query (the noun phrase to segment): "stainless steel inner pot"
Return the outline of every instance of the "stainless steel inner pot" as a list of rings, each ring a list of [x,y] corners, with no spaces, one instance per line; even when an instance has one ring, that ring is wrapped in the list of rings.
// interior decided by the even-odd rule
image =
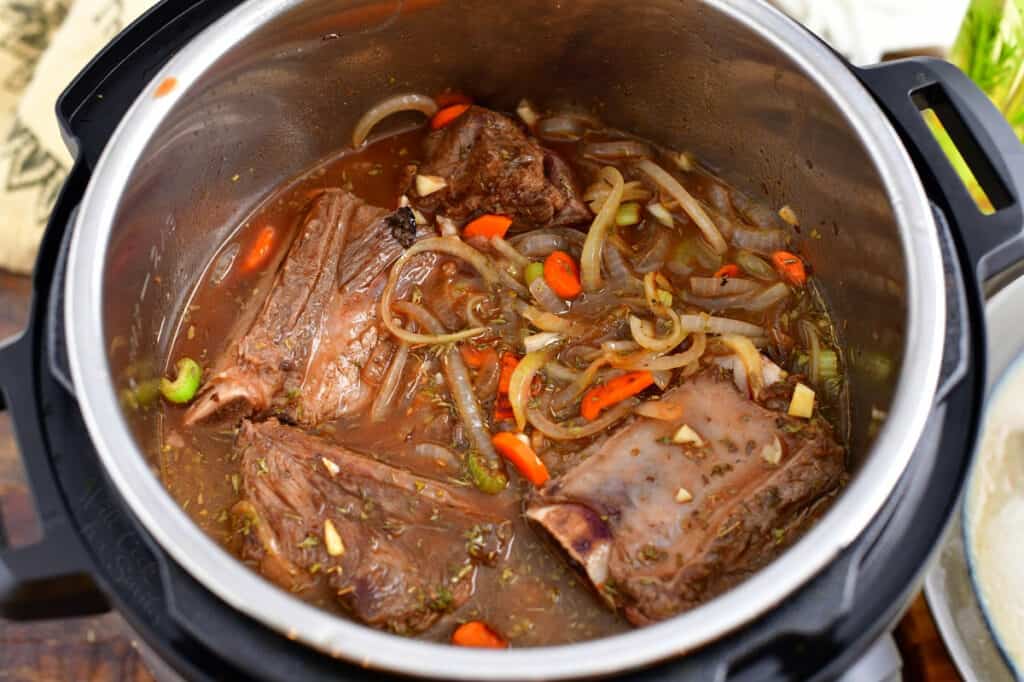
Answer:
[[[852,543],[881,506],[908,463],[932,403],[943,344],[944,284],[937,235],[924,193],[907,154],[880,110],[841,60],[784,16],[757,0],[551,0],[249,0],[198,36],[155,75],[105,148],[79,212],[69,260],[66,311],[70,360],[82,412],[108,473],[138,518],[171,556],[224,602],[286,635],[342,659],[410,674],[467,679],[553,678],[611,673],[689,652],[772,609]],[[213,253],[247,213],[279,184],[346,144],[356,118],[382,96],[402,91],[435,92],[449,86],[466,92],[492,108],[509,109],[524,95],[542,106],[572,105],[596,110],[606,121],[674,148],[692,151],[740,188],[774,206],[793,205],[802,221],[803,249],[823,286],[846,342],[851,392],[851,482],[821,522],[781,558],[725,595],[670,621],[600,641],[504,653],[498,666],[492,653],[446,647],[377,632],[307,605],[261,579],[205,536],[167,494],[154,473],[155,418],[123,413],[116,394],[130,376],[159,375],[183,304]],[[156,87],[171,76],[178,84],[161,97]],[[891,363],[891,374],[878,378],[878,357]],[[880,429],[871,419],[888,413]]]

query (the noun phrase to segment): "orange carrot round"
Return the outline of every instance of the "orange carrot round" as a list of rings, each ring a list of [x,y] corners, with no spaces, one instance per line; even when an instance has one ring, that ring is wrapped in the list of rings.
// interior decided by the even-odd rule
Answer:
[[[582,400],[580,410],[581,415],[590,422],[596,419],[603,410],[639,393],[654,383],[654,379],[651,371],[635,371],[614,378],[601,385],[592,388],[585,393]]]
[[[275,242],[276,232],[272,226],[265,226],[258,234],[250,250],[243,261],[243,269],[248,272],[256,270],[265,265],[272,251]]]
[[[563,251],[554,251],[546,259],[544,265],[544,275],[545,281],[552,290],[562,298],[572,299],[582,294],[582,287],[579,269],[576,263],[570,255]]]
[[[775,268],[783,279],[793,285],[802,286],[806,281],[806,272],[805,267],[801,259],[792,253],[785,251],[777,251],[772,254],[772,261]]]
[[[464,227],[463,232],[463,237],[504,237],[513,222],[511,218],[506,216],[494,214],[486,214],[473,220]]]
[[[515,434],[510,432],[496,433],[492,438],[492,442],[497,452],[515,466],[521,475],[536,486],[543,485],[549,478],[549,473],[544,463],[530,446]]]
[[[437,130],[446,126],[452,122],[464,113],[470,108],[470,104],[462,103],[464,104],[455,104],[444,108],[438,111],[431,120],[430,125],[433,130]]]
[[[737,277],[740,273],[740,269],[737,264],[729,263],[724,265],[714,273],[714,277],[718,278]]]
[[[482,621],[470,621],[458,627],[453,633],[451,640],[454,645],[470,647],[503,649],[508,648],[508,642]]]

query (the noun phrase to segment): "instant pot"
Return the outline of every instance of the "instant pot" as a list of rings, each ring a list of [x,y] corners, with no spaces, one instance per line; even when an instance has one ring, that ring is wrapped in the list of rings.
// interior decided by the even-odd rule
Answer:
[[[650,680],[748,680],[832,678],[848,667],[901,616],[956,504],[975,442],[985,374],[982,283],[1011,272],[1024,257],[1020,195],[1024,182],[1022,148],[1001,116],[963,74],[943,61],[914,59],[857,70],[769,5],[751,0],[503,0],[166,0],[125,30],[68,86],[56,109],[75,161],[45,234],[35,274],[31,321],[23,334],[0,348],[0,385],[11,412],[44,532],[39,544],[0,550],[0,607],[8,618],[64,616],[117,608],[163,662],[187,679],[381,679],[393,675],[459,679],[550,679],[613,676]],[[570,106],[594,110],[615,126],[698,156],[729,182],[771,205],[796,207],[802,220],[798,244],[828,298],[843,341],[850,396],[850,483],[817,525],[777,560],[726,594],[674,619],[617,636],[573,645],[490,653],[394,637],[315,609],[267,583],[205,536],[166,493],[155,474],[157,431],[154,413],[123,408],[117,392],[139,372],[162,373],[175,321],[213,251],[273,188],[343,146],[360,114],[385,95],[405,91],[438,92],[450,86],[486,105],[510,111],[521,96],[550,109]],[[921,117],[928,108],[939,116],[994,208],[981,212]]]

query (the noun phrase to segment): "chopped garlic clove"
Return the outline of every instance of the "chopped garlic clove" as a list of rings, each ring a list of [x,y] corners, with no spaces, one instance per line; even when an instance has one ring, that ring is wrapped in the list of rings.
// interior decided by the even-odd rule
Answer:
[[[772,443],[764,446],[760,453],[763,460],[772,465],[777,465],[781,461],[782,453],[782,446],[777,436],[775,436]]]
[[[336,475],[340,472],[340,467],[334,462],[326,457],[322,457],[322,463],[324,467],[332,477]]]
[[[441,190],[448,186],[445,179],[439,176],[417,174],[415,180],[417,192],[419,196],[424,197]]]
[[[685,488],[681,487],[677,491],[675,495],[675,500],[677,503],[684,504],[690,502],[693,498],[692,494]]]
[[[782,220],[791,226],[795,226],[799,225],[798,218],[795,212],[789,205],[784,205],[778,212],[778,214]]]
[[[795,417],[809,419],[813,414],[815,399],[815,392],[807,386],[801,383],[797,383],[794,389],[793,395],[788,410],[789,415]]]
[[[518,103],[516,111],[521,120],[531,129],[534,127],[539,119],[539,115],[528,100],[524,99]]]
[[[691,444],[699,447],[703,447],[705,443],[701,436],[688,425],[684,424],[677,430],[673,436],[672,441],[678,444]]]
[[[685,172],[692,172],[694,169],[694,165],[692,157],[688,152],[680,152],[672,157],[679,169]]]
[[[340,556],[346,551],[341,537],[333,523],[329,518],[324,523],[324,541],[327,551],[330,556]]]

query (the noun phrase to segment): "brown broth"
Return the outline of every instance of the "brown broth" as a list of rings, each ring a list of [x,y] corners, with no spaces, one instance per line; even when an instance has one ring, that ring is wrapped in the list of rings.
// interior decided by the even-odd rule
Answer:
[[[172,345],[167,367],[182,356],[195,358],[206,367],[221,353],[239,325],[249,302],[265,293],[312,196],[325,187],[344,187],[372,204],[390,208],[397,207],[399,180],[404,167],[419,155],[425,130],[420,128],[385,137],[357,152],[342,152],[275,193],[243,223],[221,249],[197,285]],[[493,568],[478,568],[473,597],[451,616],[444,618],[421,637],[446,641],[454,620],[484,619],[518,646],[548,645],[593,639],[630,629],[627,622],[604,605],[543,537],[526,523],[521,512],[523,497],[529,494],[529,484],[513,475],[513,484],[497,496],[479,495],[481,504],[511,520],[514,539],[506,557]],[[222,426],[182,427],[182,407],[162,404],[160,474],[170,493],[205,532],[236,554],[240,539],[232,530],[229,510],[239,499],[239,464],[231,449],[237,430]],[[423,474],[458,479],[461,472],[441,472],[408,453],[409,433],[428,440],[457,418],[443,400],[416,399],[415,407],[380,425],[362,415],[321,426],[316,433],[351,448]],[[794,349],[783,349],[775,338],[768,352],[787,369],[799,369],[799,335],[794,327],[797,319],[813,319],[827,347],[836,345],[827,315],[816,297],[804,294],[761,313],[731,311],[726,315],[776,329],[780,338],[796,343]],[[247,254],[262,227],[273,224],[279,236],[268,266],[253,273],[242,272],[238,253]],[[453,279],[472,286],[474,279],[467,271],[455,268],[450,277],[433,277],[422,286],[426,301],[450,297]],[[576,462],[581,446],[549,446],[541,452],[554,476]],[[584,188],[594,179],[598,165],[580,158],[576,144],[553,144],[572,165]],[[684,185],[705,204],[713,204],[712,190],[719,181],[705,171],[685,173]],[[429,385],[439,370],[436,359],[428,351],[416,350],[407,370],[407,381],[418,375]],[[617,232],[636,253],[644,250],[653,238],[654,222],[648,215],[645,222]],[[670,251],[678,248],[682,239],[697,236],[696,227],[676,210],[679,231],[670,233]],[[297,595],[328,610],[339,611],[326,589],[309,589]],[[830,397],[830,415],[840,415],[841,388]],[[715,269],[697,265],[692,275],[710,276]],[[672,283],[679,288],[688,278],[671,276]],[[721,262],[733,262],[735,252],[731,248]],[[627,181],[637,177],[623,166]],[[224,267],[233,252],[237,254],[229,267]]]

